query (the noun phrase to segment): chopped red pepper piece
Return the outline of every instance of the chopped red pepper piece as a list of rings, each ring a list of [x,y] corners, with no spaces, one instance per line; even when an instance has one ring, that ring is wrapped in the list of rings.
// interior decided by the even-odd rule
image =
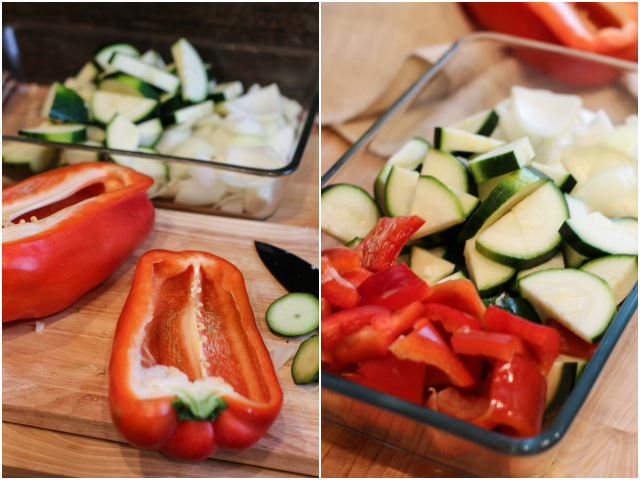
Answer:
[[[145,192],[154,183],[151,178],[121,165],[99,162],[92,162],[67,166],[35,175],[2,190],[3,232],[2,264],[3,278],[3,322],[14,320],[47,316],[67,308],[113,273],[136,249],[149,234],[154,224],[155,211]]]
[[[408,330],[413,326],[415,322],[423,316],[424,307],[422,303],[417,301],[406,306],[391,313],[391,315],[387,317],[379,316],[372,320],[372,324],[374,327],[388,335],[392,340]]]
[[[453,351],[458,354],[473,355],[481,355],[486,357],[499,359],[505,361],[509,361],[517,354],[534,359],[530,349],[526,343],[519,337],[512,335],[502,333],[475,331],[469,332],[462,332],[451,335],[450,341]]]
[[[389,353],[389,346],[392,340],[388,335],[382,332],[371,325],[367,325],[356,332],[336,342],[331,349],[331,368],[334,369],[342,368],[346,365],[362,362],[373,358],[384,357]]]
[[[487,412],[490,406],[490,400],[488,392],[468,392],[462,391],[454,387],[449,387],[437,392],[432,393],[425,404],[426,407],[469,422],[485,428],[492,429],[495,425],[490,418],[485,418]]]
[[[519,437],[533,436],[540,433],[545,404],[546,389],[547,385],[545,377],[541,374],[535,363],[528,359],[516,354],[510,362],[497,361],[493,370],[489,397],[490,401],[490,407],[481,419],[494,425],[501,425],[507,434]]]
[[[391,314],[388,310],[382,307],[376,306],[362,306],[360,307],[340,311],[326,317],[322,320],[320,329],[321,333],[321,344],[323,349],[328,350],[339,340],[356,332],[379,318],[385,319]]]
[[[429,321],[420,321],[420,326],[408,335],[397,339],[389,348],[398,358],[421,362],[435,366],[447,374],[455,386],[470,387],[474,385],[475,381],[464,365]]]
[[[334,308],[325,298],[321,298],[321,319],[325,318],[327,316],[331,315],[333,312]]]
[[[434,285],[430,288],[430,294],[425,301],[425,303],[436,303],[445,305],[465,312],[480,320],[484,314],[486,308],[480,297],[474,284],[468,279],[456,279]]]
[[[153,250],[143,255],[138,263],[130,292],[116,327],[109,369],[109,399],[112,418],[119,433],[136,447],[163,451],[180,459],[192,461],[207,457],[217,448],[241,449],[253,445],[268,429],[279,413],[284,398],[268,352],[257,328],[241,272],[230,263],[214,255],[202,252]]]
[[[559,353],[585,359],[590,359],[594,354],[600,342],[593,344],[587,342],[569,330],[557,321],[552,319],[547,319],[546,325],[556,330],[559,336]]]
[[[322,251],[321,256],[327,258],[332,266],[337,270],[340,275],[344,275],[344,273],[360,268],[360,259],[361,253],[344,246],[336,246]]]
[[[425,369],[425,363],[418,363],[408,360],[400,360],[394,354],[390,354],[385,357],[369,360],[361,364],[356,374],[347,374],[344,376],[367,387],[422,405],[424,394],[423,382]]]
[[[351,283],[343,279],[337,271],[332,267],[327,259],[323,257],[321,259],[321,297],[325,299],[335,306],[346,309],[356,307],[360,300],[360,295]]]
[[[361,298],[361,305],[377,305],[382,306],[391,310],[395,310],[414,302],[423,300],[429,295],[429,287],[427,283],[410,270],[406,264],[401,263],[386,268],[375,273],[361,284],[358,288]]]
[[[551,368],[559,353],[559,337],[557,331],[552,328],[542,325],[537,324],[521,318],[491,304],[482,318],[482,322],[486,330],[514,335],[519,337],[526,341],[532,350],[537,360],[540,370],[543,375],[547,374]]]
[[[343,278],[350,283],[357,289],[366,279],[373,275],[373,272],[363,268],[358,268],[358,269],[347,272],[343,274]]]
[[[482,326],[478,319],[469,314],[448,306],[436,303],[424,303],[424,316],[433,322],[438,322],[445,330],[451,334],[473,330],[482,331]]]
[[[404,245],[415,232],[424,224],[424,220],[419,217],[414,215],[405,217],[384,217],[380,219],[362,242],[357,246],[355,250],[362,253],[361,266],[375,272],[394,265],[398,256]]]

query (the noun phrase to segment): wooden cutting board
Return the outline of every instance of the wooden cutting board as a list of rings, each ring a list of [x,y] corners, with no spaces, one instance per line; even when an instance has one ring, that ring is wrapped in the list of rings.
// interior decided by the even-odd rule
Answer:
[[[124,442],[111,421],[108,403],[108,367],[114,330],[131,285],[137,261],[144,252],[159,248],[171,250],[201,250],[221,256],[234,264],[242,271],[258,327],[269,350],[276,346],[297,347],[307,336],[288,339],[271,331],[265,322],[265,313],[271,302],[288,292],[269,274],[256,252],[252,241],[260,240],[283,248],[314,264],[318,264],[318,233],[315,229],[178,212],[157,209],[155,226],[151,234],[129,259],[99,286],[87,294],[68,309],[43,319],[47,328],[40,334],[35,332],[35,319],[3,323],[2,347],[3,367],[3,421],[102,439]],[[319,472],[319,396],[317,383],[304,386],[295,385],[291,377],[291,359],[277,373],[285,396],[281,413],[266,435],[252,448],[242,451],[218,451],[212,457],[238,463],[317,476]],[[106,374],[96,375],[89,365],[105,369]],[[164,456],[155,452],[163,460],[170,461]]]

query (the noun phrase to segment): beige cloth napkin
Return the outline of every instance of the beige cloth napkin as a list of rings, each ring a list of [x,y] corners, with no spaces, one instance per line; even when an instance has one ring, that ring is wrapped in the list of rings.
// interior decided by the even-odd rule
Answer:
[[[473,27],[458,3],[446,2],[426,3],[322,3],[322,90],[321,121],[323,126],[330,126],[349,141],[353,142],[436,60],[447,50],[451,43],[464,35],[473,31]],[[422,47],[435,44],[435,47]]]

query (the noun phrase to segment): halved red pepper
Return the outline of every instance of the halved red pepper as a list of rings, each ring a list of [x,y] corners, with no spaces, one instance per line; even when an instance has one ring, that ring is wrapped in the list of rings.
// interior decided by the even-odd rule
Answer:
[[[94,162],[67,166],[30,177],[2,190],[3,230],[2,267],[3,275],[3,322],[14,320],[47,316],[67,308],[113,273],[140,245],[154,227],[155,211],[145,192],[153,183],[152,179],[127,167],[111,163]]]
[[[456,279],[434,285],[430,289],[430,295],[426,298],[425,303],[435,303],[442,304],[460,310],[469,314],[480,320],[484,314],[486,308],[480,297],[474,284],[468,279]]]
[[[256,325],[241,272],[226,260],[205,252],[153,250],[143,255],[138,263],[130,292],[116,327],[109,370],[110,385],[109,396],[111,415],[116,428],[125,439],[137,447],[161,451],[182,460],[194,461],[207,457],[218,448],[242,449],[253,445],[268,429],[279,413],[283,397],[270,357]]]
[[[474,385],[475,381],[464,365],[451,349],[428,319],[422,319],[414,325],[415,330],[408,335],[397,339],[389,348],[398,358],[420,362],[437,367],[447,375],[455,386],[470,387]]]
[[[426,282],[419,277],[404,263],[399,263],[379,271],[363,281],[357,289],[361,298],[360,305],[376,305],[384,307],[390,310],[396,310],[416,301],[423,301],[429,294],[429,287]]]
[[[534,323],[519,317],[491,304],[482,318],[482,322],[486,330],[514,335],[519,337],[526,341],[532,350],[537,360],[541,373],[545,376],[552,367],[554,362],[559,354],[559,337],[557,331],[552,328]]]
[[[360,295],[353,285],[341,277],[341,276],[331,265],[327,258],[321,256],[321,297],[326,299],[330,303],[335,306],[346,309],[356,307],[360,300]]]
[[[361,266],[375,272],[394,265],[403,246],[416,231],[424,224],[424,220],[416,215],[404,217],[384,217],[380,219],[362,242],[357,246],[355,250],[362,253]]]

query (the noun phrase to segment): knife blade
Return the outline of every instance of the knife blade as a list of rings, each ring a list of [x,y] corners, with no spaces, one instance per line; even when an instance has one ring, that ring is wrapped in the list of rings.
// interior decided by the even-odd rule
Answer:
[[[317,267],[295,255],[280,248],[269,244],[258,241],[254,241],[257,252],[263,263],[280,284],[289,292],[299,292],[308,293],[319,298],[319,271]]]

